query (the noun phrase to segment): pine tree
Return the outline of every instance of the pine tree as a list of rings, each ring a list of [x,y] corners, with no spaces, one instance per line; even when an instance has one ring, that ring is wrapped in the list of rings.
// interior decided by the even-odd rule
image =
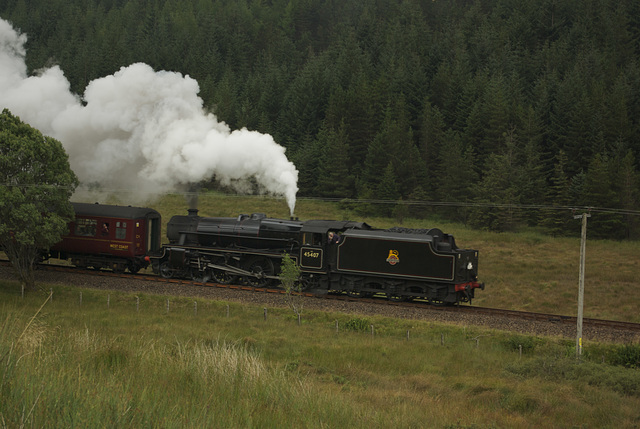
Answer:
[[[585,191],[585,200],[587,205],[592,207],[610,209],[619,207],[619,199],[613,187],[613,180],[611,168],[611,159],[605,154],[599,153],[594,156],[591,162],[586,176]],[[618,239],[624,236],[624,227],[621,216],[618,214],[598,211],[592,214],[589,224],[590,233],[593,237],[614,239]]]
[[[331,129],[322,128],[318,136],[318,140],[323,152],[320,165],[318,169],[319,175],[316,188],[316,194],[320,196],[338,198],[351,198],[354,193],[354,187],[355,181],[353,177],[350,173],[347,165],[349,149],[344,123],[343,122],[337,132]]]
[[[386,202],[380,203],[376,212],[384,216],[391,216],[396,205],[394,202],[398,200],[401,196],[398,189],[397,180],[394,167],[392,162],[389,162],[383,172],[380,182],[376,188],[375,196],[377,200],[382,200]]]
[[[550,180],[550,186],[547,192],[547,203],[556,207],[555,209],[543,210],[541,214],[541,225],[547,228],[552,235],[564,235],[569,234],[572,218],[568,210],[561,209],[568,206],[572,203],[570,199],[570,182],[565,170],[566,168],[567,158],[564,151],[560,151],[557,156],[553,174]]]
[[[463,204],[470,201],[473,189],[478,179],[474,163],[474,157],[472,149],[463,143],[459,132],[448,131],[445,135],[437,157],[438,161],[434,169],[435,180],[431,183],[435,184],[437,200],[449,203],[453,203],[451,207],[446,207],[439,210],[449,218],[458,221],[466,221],[469,210],[455,203]]]
[[[636,159],[630,149],[623,158],[615,162],[616,166],[615,181],[617,192],[621,201],[620,208],[626,211],[638,211],[640,208],[640,176],[636,168]],[[628,238],[637,239],[640,235],[640,221],[636,215],[626,214],[624,218],[625,229],[624,238]]]

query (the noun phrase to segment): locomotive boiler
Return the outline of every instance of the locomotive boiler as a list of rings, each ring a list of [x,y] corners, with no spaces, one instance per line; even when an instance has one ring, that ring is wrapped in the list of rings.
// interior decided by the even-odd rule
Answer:
[[[204,282],[211,280],[221,283],[241,282],[258,287],[276,286],[283,256],[287,254],[297,263],[301,271],[301,284],[305,290],[315,293],[343,293],[359,297],[385,297],[391,300],[426,300],[435,304],[451,304],[471,301],[477,288],[484,289],[484,284],[478,282],[478,251],[458,248],[453,237],[436,228],[419,230],[402,228],[376,229],[365,223],[352,221],[277,219],[258,213],[234,217],[199,217],[196,210],[190,210],[187,216],[173,216],[166,227],[169,241],[160,252],[150,257],[153,269],[165,277],[189,277]]]

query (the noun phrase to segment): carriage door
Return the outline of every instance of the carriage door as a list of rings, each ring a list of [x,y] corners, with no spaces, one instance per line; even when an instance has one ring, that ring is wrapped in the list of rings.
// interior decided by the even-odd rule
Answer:
[[[146,226],[147,250],[146,248],[147,253],[154,252],[158,251],[161,246],[161,223],[159,217],[153,216],[155,217],[147,217]]]

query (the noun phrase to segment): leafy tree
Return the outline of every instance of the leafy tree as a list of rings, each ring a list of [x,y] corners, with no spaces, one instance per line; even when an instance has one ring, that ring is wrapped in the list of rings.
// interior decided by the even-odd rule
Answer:
[[[0,116],[0,245],[4,250],[22,284],[28,288],[34,288],[35,284],[33,268],[42,251],[59,241],[74,213],[69,199],[79,181],[69,166],[68,157],[61,143],[50,137],[43,136],[39,131],[22,122],[5,108]]]

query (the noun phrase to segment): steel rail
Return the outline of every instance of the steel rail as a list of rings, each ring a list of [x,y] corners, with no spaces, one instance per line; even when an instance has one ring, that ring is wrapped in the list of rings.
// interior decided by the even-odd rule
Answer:
[[[400,306],[410,308],[420,308],[428,311],[457,312],[480,315],[504,317],[514,319],[553,323],[567,325],[575,325],[578,317],[572,316],[505,309],[462,305],[458,306],[440,306],[432,305],[424,301],[394,301],[381,297],[360,298],[342,294],[315,294],[302,292],[297,294],[309,297],[349,302],[358,302],[382,305]],[[184,279],[168,278],[153,274],[142,274],[116,273],[111,271],[84,269],[66,265],[60,265],[45,263],[38,265],[42,268],[56,271],[90,275],[103,276],[187,285],[222,288],[260,293],[286,294],[283,289],[245,285],[225,284]],[[583,318],[583,325],[593,328],[603,328],[636,332],[640,332],[640,323],[590,318]],[[9,264],[7,260],[0,260],[0,264],[7,266]]]

